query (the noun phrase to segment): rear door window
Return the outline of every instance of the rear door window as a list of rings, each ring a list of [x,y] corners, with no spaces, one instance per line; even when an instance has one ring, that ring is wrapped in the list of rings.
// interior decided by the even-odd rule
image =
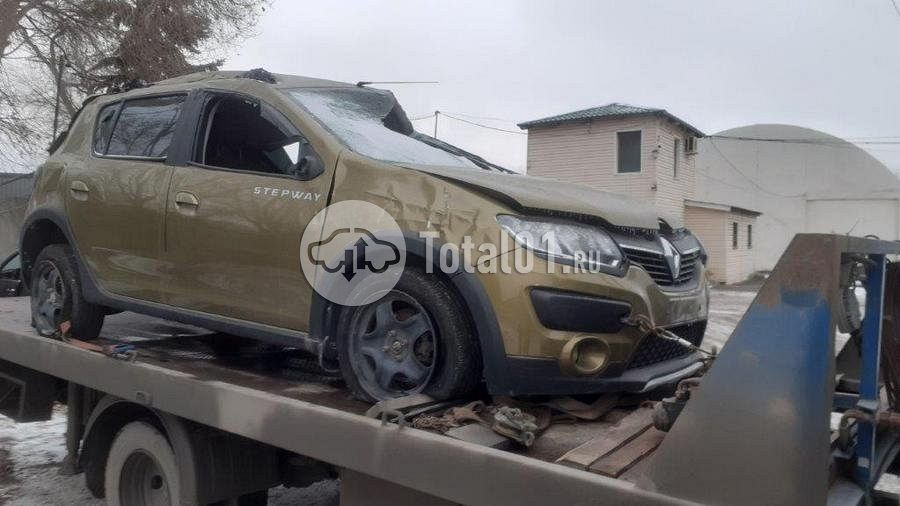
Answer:
[[[105,154],[110,155],[162,159],[166,158],[182,108],[184,96],[173,96],[145,98],[125,101],[115,125]]]

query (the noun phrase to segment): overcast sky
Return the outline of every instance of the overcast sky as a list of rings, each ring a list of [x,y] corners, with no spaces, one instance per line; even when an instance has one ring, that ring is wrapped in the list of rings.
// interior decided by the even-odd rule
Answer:
[[[431,116],[435,110],[513,133],[481,128],[442,116],[437,136],[517,171],[525,170],[526,135],[514,125],[518,122],[613,102],[664,108],[709,134],[753,123],[788,123],[816,129],[851,140],[867,142],[863,147],[900,174],[900,0],[849,0],[657,1],[493,0],[489,1],[367,0],[275,0],[256,29],[257,35],[234,48],[225,69],[267,68],[272,71],[349,81],[435,81],[439,84],[378,85],[393,90],[411,118]],[[434,121],[430,118],[413,122],[420,131],[433,133]]]
[[[707,133],[754,123],[788,123],[813,128],[846,138],[892,137],[900,143],[900,16],[889,0],[838,0],[725,2],[721,1],[476,1],[319,1],[275,0],[257,28],[258,35],[242,44],[225,65],[229,70],[262,66],[272,71],[349,81],[424,80],[440,84],[380,86],[394,90],[410,117],[426,116],[437,110],[503,129],[518,131],[516,122],[613,102],[665,108]],[[525,170],[525,135],[493,131],[441,117],[437,136],[519,171]],[[899,144],[866,146],[872,154],[900,172]],[[435,122],[429,119],[414,122],[419,130],[431,133]]]

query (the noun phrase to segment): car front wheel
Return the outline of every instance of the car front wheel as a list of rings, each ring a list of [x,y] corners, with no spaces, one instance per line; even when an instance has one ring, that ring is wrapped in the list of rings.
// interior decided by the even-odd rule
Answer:
[[[477,338],[470,320],[458,296],[446,280],[418,269],[406,269],[393,290],[376,302],[362,306],[345,308],[337,339],[341,371],[348,386],[358,398],[372,402],[422,392],[438,399],[459,397],[472,392],[481,381],[481,358]]]

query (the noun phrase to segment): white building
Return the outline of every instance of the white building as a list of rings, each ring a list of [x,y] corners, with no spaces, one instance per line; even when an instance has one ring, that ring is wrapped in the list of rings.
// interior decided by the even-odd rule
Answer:
[[[709,254],[708,271],[713,279],[729,283],[743,280],[752,272],[751,249],[753,245],[753,227],[758,214],[750,204],[739,205],[722,198],[698,198],[695,193],[698,182],[696,146],[703,133],[689,124],[664,110],[613,103],[604,106],[572,112],[522,123],[519,127],[528,129],[527,174],[583,184],[599,189],[633,196],[655,207],[659,215],[674,226],[686,225],[702,240]]]
[[[884,239],[897,240],[900,235],[900,180],[880,162],[857,146],[825,133],[796,126],[767,124],[734,128],[701,139],[695,162],[696,172],[694,198],[698,200],[725,202],[738,207],[747,207],[761,212],[753,232],[753,245],[750,268],[754,271],[771,270],[795,233],[808,232],[851,234],[857,236],[872,234]]]

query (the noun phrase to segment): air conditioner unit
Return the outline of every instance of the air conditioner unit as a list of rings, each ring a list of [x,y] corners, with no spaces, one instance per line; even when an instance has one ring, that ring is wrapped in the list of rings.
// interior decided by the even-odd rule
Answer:
[[[697,146],[698,142],[698,138],[693,136],[688,136],[685,140],[685,152],[688,154],[693,154],[697,153],[698,148]]]

